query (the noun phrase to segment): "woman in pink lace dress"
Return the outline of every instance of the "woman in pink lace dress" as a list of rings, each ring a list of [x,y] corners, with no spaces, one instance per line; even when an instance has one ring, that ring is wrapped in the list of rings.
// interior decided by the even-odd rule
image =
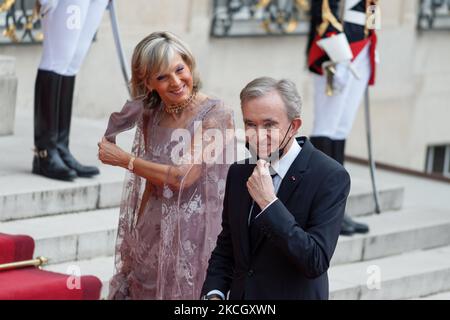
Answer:
[[[116,250],[115,273],[110,283],[109,299],[199,299],[208,261],[220,230],[221,212],[227,172],[235,154],[234,125],[233,115],[230,109],[225,108],[222,101],[207,96],[199,91],[199,79],[195,71],[195,61],[188,47],[176,36],[167,32],[156,32],[146,37],[135,48],[132,61],[132,75],[131,86],[133,99],[125,104],[122,111],[111,114],[105,136],[99,144],[99,158],[103,163],[128,169],[125,180],[121,204]],[[115,135],[135,127],[136,132],[131,153],[126,152],[115,144]]]

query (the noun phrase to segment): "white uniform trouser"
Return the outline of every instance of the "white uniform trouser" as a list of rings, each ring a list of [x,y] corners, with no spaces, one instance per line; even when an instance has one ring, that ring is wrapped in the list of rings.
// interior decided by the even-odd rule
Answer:
[[[55,72],[62,75],[69,76],[76,75],[79,70],[91,44],[94,36],[100,24],[104,12],[109,0],[40,0],[41,4],[42,24],[44,36],[43,51],[39,69]]]
[[[345,139],[349,136],[356,114],[369,80],[371,71],[369,51],[369,45],[368,43],[352,63],[361,79],[354,78],[347,66],[338,65],[336,75],[334,81],[338,88],[332,96],[327,96],[325,92],[326,88],[326,76],[314,74],[314,120],[312,132],[310,136],[321,136],[328,137],[334,140],[341,140]]]

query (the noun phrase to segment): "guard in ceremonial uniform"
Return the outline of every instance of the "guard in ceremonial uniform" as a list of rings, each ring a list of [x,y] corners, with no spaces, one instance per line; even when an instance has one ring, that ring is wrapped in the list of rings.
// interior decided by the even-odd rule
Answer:
[[[371,0],[347,0],[342,3],[338,0],[313,0],[311,4],[311,25],[307,49],[309,70],[313,73],[314,81],[314,119],[313,128],[310,139],[314,146],[343,165],[344,159],[345,142],[350,132],[359,106],[367,86],[374,84],[375,74],[375,53],[377,39],[375,33],[376,25],[379,21],[377,15],[377,1]],[[354,221],[347,215],[343,219],[341,234],[348,235],[355,233],[365,233],[369,231],[368,226]]]
[[[99,174],[98,167],[82,165],[74,158],[69,150],[69,138],[72,110],[72,102],[76,75],[79,70],[91,44],[109,0],[39,0],[40,12],[44,37],[42,56],[38,70],[35,84],[34,117],[34,133],[35,155],[33,159],[32,172],[49,178],[70,181],[77,177],[90,177]]]

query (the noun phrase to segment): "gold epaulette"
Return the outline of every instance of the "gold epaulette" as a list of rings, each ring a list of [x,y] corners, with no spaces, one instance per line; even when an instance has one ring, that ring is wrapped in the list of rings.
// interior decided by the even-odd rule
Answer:
[[[0,4],[0,12],[4,12],[9,11],[12,6],[15,2],[15,0],[4,0],[3,3]]]
[[[327,0],[323,0],[322,5],[322,23],[318,26],[317,31],[320,37],[322,37],[325,32],[330,24],[336,29],[341,32],[343,32],[343,27],[342,25],[333,14],[329,6],[329,1]]]

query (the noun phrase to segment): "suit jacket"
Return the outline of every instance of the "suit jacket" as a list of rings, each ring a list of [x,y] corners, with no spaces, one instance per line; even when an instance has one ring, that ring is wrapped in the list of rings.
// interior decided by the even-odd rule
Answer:
[[[350,186],[350,178],[346,170],[338,163],[315,148],[304,136],[296,140],[303,147],[282,181],[277,195],[278,199],[272,204],[253,221],[252,228],[257,228],[258,236],[250,245],[249,230],[247,221],[252,200],[245,183],[253,171],[255,164],[235,163],[230,167],[227,178],[222,221],[222,230],[218,237],[216,246],[212,253],[202,291],[202,296],[215,288],[225,294],[229,291],[229,299],[328,299],[329,293],[327,271],[337,243]]]

